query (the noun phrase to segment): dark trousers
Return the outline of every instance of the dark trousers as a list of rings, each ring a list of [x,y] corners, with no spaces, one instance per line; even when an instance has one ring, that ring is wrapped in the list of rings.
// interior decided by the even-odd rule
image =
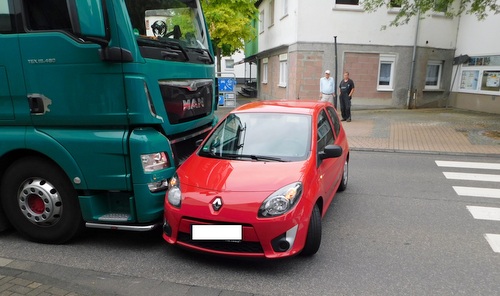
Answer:
[[[348,120],[346,119],[351,119],[351,97],[350,97],[346,94],[341,94],[340,97],[340,104],[342,119]]]

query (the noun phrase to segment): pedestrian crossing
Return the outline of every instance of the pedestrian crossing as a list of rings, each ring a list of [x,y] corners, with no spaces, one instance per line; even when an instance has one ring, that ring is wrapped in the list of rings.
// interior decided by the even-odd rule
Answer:
[[[500,167],[500,163],[465,162],[463,161],[447,161],[435,160],[436,165],[450,171],[442,172],[447,179],[452,180],[472,182],[477,182],[482,187],[458,186],[452,186],[457,195],[468,197],[479,197],[495,199],[500,199]],[[479,220],[496,221],[500,222],[500,208],[496,207],[477,206],[467,205],[466,208],[474,219]],[[500,253],[500,234],[489,233],[485,233],[484,237],[492,249],[496,253]],[[467,172],[461,172],[451,171],[454,169],[466,170]],[[475,172],[480,170],[480,174]]]

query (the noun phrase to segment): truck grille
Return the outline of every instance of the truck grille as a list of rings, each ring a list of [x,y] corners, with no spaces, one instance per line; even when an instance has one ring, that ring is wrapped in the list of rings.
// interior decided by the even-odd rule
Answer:
[[[196,80],[165,80],[159,81],[160,88],[166,110],[170,124],[175,124],[187,122],[201,118],[208,115],[212,111],[213,85],[213,81],[209,79],[200,79]]]

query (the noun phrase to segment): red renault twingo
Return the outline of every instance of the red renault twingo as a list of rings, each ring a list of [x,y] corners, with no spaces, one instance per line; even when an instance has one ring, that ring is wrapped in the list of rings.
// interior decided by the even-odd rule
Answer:
[[[259,101],[246,104],[231,111],[216,127],[195,152],[179,167],[175,176],[170,180],[165,202],[163,237],[169,243],[196,250],[221,255],[249,257],[279,258],[298,254],[313,255],[319,249],[321,241],[321,221],[337,191],[346,190],[348,178],[349,147],[346,136],[333,105],[324,102],[296,100],[292,101]]]

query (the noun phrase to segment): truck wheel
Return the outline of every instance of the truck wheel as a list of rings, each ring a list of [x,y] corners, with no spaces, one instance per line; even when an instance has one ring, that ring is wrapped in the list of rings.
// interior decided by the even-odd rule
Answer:
[[[3,210],[0,204],[0,232],[2,232],[8,229],[9,229],[10,225],[7,219]]]
[[[0,195],[5,214],[15,229],[30,240],[38,242],[58,244],[66,242],[83,230],[84,226],[76,190],[72,186],[63,171],[53,163],[38,157],[27,157],[17,161],[8,168],[0,185]]]

